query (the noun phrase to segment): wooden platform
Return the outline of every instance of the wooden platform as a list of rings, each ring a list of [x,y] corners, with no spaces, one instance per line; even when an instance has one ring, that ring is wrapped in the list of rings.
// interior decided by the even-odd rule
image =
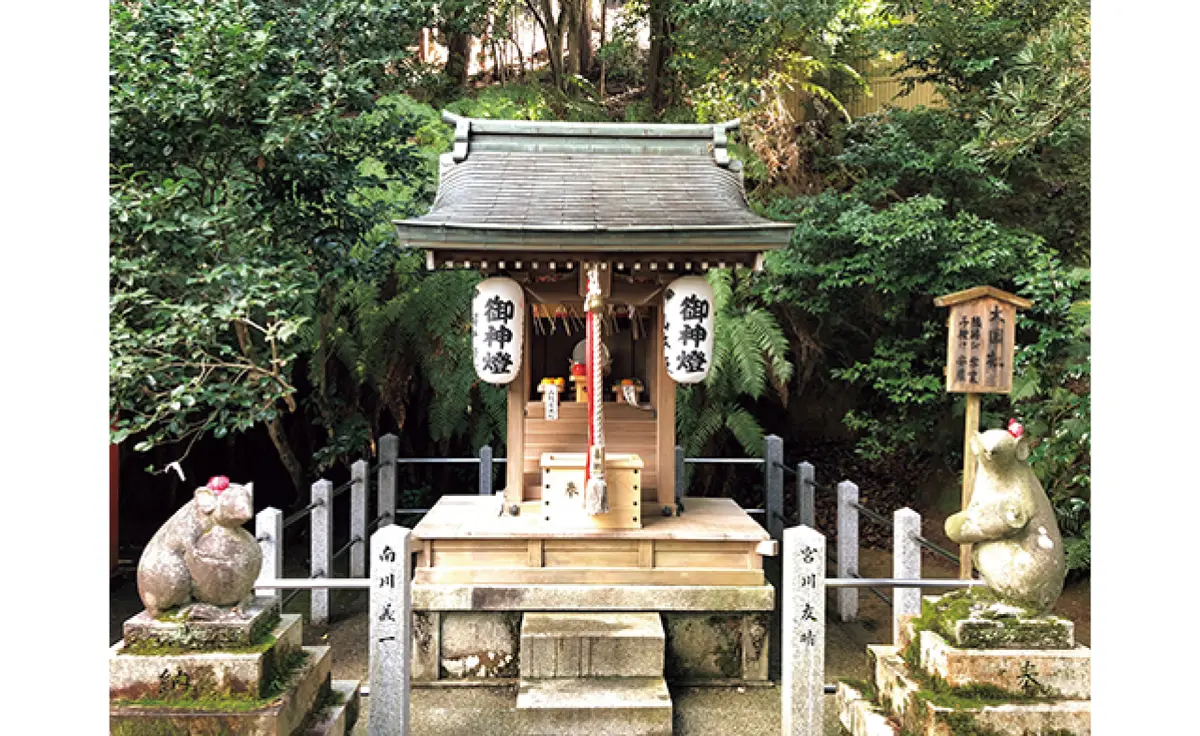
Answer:
[[[689,499],[683,516],[644,516],[642,529],[565,530],[543,520],[540,514],[524,510],[520,516],[500,515],[497,499],[477,496],[443,496],[414,530],[418,555],[414,584],[537,584],[763,586],[762,557],[777,554],[777,544],[759,524],[730,499]]]

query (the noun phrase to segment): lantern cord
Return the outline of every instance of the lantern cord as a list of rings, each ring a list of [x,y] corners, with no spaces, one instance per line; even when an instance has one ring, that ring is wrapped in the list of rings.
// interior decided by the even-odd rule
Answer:
[[[588,264],[587,275],[587,296],[585,300],[587,351],[589,418],[589,436],[587,466],[587,481],[585,487],[585,509],[589,515],[597,515],[609,512],[606,483],[604,476],[603,376],[601,335],[602,331],[601,318],[604,307],[599,281],[598,264]]]

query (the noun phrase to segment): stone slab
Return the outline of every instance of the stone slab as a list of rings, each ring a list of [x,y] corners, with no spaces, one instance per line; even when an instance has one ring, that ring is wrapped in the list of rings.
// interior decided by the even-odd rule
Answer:
[[[683,680],[692,681],[737,679],[743,675],[745,649],[744,614],[663,614],[666,634],[666,673],[672,682]]]
[[[301,647],[302,626],[299,614],[284,614],[270,633],[271,640],[258,651],[237,652],[229,651],[188,652],[179,654],[145,655],[129,653],[125,641],[117,642],[109,651],[110,698],[126,700],[188,698],[239,695],[259,698],[283,660]]]
[[[441,613],[436,611],[412,611],[412,636],[411,677],[413,683],[438,681],[439,677],[441,642]]]
[[[515,612],[495,613],[448,612],[440,615],[439,658],[439,677],[460,678],[481,678],[514,677],[518,676],[518,656],[521,615]]]
[[[968,708],[951,708],[934,704],[917,696],[921,686],[908,674],[906,665],[894,646],[870,645],[868,650],[874,684],[878,693],[878,704],[891,714],[907,732],[924,736],[956,736],[967,723],[1006,734],[1031,734],[1065,732],[1078,736],[1090,736],[1090,700],[1055,700],[1024,703],[1001,703]]]
[[[651,585],[582,585],[560,584],[522,585],[489,585],[413,583],[412,588],[413,610],[450,611],[699,611],[740,612],[745,611],[774,611],[775,591],[772,585],[734,586]]]
[[[904,664],[899,652],[895,647],[886,645],[867,645],[869,676],[877,694],[876,701],[885,711],[901,717],[910,706],[911,696],[919,690],[917,683],[903,676]]]
[[[330,684],[331,649],[327,646],[302,647],[310,656],[281,695],[261,707],[245,710],[156,705],[141,705],[118,701],[110,704],[110,733],[119,736],[225,736],[229,734],[254,734],[258,736],[292,736],[301,726],[317,702],[329,692]]]
[[[271,630],[279,619],[280,609],[276,600],[260,596],[239,612],[235,613],[232,608],[222,608],[223,614],[214,620],[169,621],[171,610],[156,619],[144,610],[127,620],[123,626],[123,641],[129,647],[177,647],[199,650],[253,646],[263,635]]]
[[[552,613],[525,613],[521,628],[520,673],[523,678],[634,677],[661,677],[663,673],[665,633],[658,613],[591,612],[587,613],[556,612]]]
[[[984,619],[969,619],[957,621],[953,633],[954,641],[959,647],[1009,649],[1023,649],[1036,644],[1045,649],[1071,649],[1075,644],[1073,622],[1054,616],[1044,616],[1031,619],[1020,617],[994,620]]]
[[[1061,650],[1035,649],[1030,650],[1008,649],[965,649],[952,646],[937,632],[919,631],[921,669],[928,674],[942,678],[951,686],[959,687],[971,684],[990,684],[1012,692],[1028,692],[1032,695],[1077,700],[1090,700],[1090,649],[1082,646]]]
[[[559,678],[521,681],[516,705],[524,733],[541,736],[560,736],[567,733],[584,733],[596,736],[665,736],[672,733],[672,701],[663,677],[649,678]]]
[[[1050,614],[1032,615],[1018,607],[992,601],[981,601],[971,607],[969,615],[954,622],[953,628],[939,631],[948,641],[958,647],[988,649],[1071,649],[1075,647],[1074,625],[1072,621]],[[969,593],[957,593],[944,596],[924,596],[923,612],[930,606],[936,609],[939,605]]]
[[[844,682],[839,682],[837,686],[836,700],[839,722],[851,736],[900,736],[899,728],[892,723],[876,704],[867,699],[862,692]]]
[[[332,680],[330,692],[334,702],[313,713],[311,722],[304,728],[303,736],[345,736],[351,732],[360,712],[360,680]]]

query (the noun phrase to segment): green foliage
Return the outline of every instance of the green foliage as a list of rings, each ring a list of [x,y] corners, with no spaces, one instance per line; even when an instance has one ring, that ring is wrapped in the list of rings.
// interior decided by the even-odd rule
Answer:
[[[892,23],[880,33],[879,41],[888,51],[902,53],[905,59],[904,69],[915,71],[914,81],[928,82],[941,86],[948,95],[971,94],[988,87],[1000,78],[1032,36],[1051,22],[1065,5],[1076,4],[1077,0],[891,0],[885,0],[882,7],[893,15]]]
[[[496,119],[541,120],[564,120],[600,122],[609,120],[608,116],[600,105],[587,98],[570,95],[554,87],[534,82],[512,84],[483,88],[471,96],[458,99],[446,106],[449,111],[468,117]],[[577,77],[566,77],[565,82],[569,88],[590,97],[595,94],[589,83]]]
[[[607,83],[620,82],[630,87],[644,82],[645,64],[638,42],[639,33],[646,32],[645,11],[635,12],[627,4],[625,13],[619,17],[602,45],[597,50],[597,63],[604,62]]]
[[[986,105],[981,111],[977,122],[978,138],[968,147],[987,161],[1010,162],[1035,152],[1040,145],[1062,146],[1064,138],[1087,137],[1090,118],[1090,22],[1086,5],[1071,2],[1048,26],[1029,40],[1013,59],[1013,63],[986,91]]]
[[[752,456],[761,456],[764,431],[746,403],[764,396],[769,384],[779,396],[786,399],[786,386],[792,375],[792,365],[788,357],[788,342],[772,313],[748,299],[749,279],[726,270],[713,270],[707,277],[714,290],[714,341],[711,368],[708,376],[700,386],[679,386],[677,401],[678,435],[687,454],[695,457],[722,440],[722,433],[727,430],[745,454]]]
[[[415,257],[396,250],[387,220],[420,212],[432,198],[436,155],[449,145],[449,134],[432,110],[399,96],[379,97],[410,77],[406,47],[425,19],[420,5],[330,0],[298,9],[288,2],[178,1],[114,6],[111,18],[111,407],[118,418],[113,441],[136,435],[139,448],[246,430],[257,424],[273,425],[272,439],[299,489],[306,470],[277,424],[282,413],[301,410],[328,433],[328,445],[315,447],[317,469],[341,454],[360,453],[379,421],[377,402],[357,389],[365,387],[398,411],[410,387],[412,364],[387,359],[386,319],[344,324],[345,315],[398,313],[404,306],[392,303],[399,273],[419,270]],[[317,390],[296,405],[296,368],[306,363]],[[427,335],[418,369],[438,371],[439,340]],[[358,353],[332,337],[356,332]],[[441,420],[439,432],[461,431],[461,425]],[[329,367],[335,353],[347,361]],[[435,399],[434,412],[448,413]]]
[[[800,222],[791,246],[767,257],[767,276],[757,293],[790,315],[795,339],[814,342],[824,363],[817,372],[855,387],[856,402],[844,419],[858,438],[857,452],[871,460],[902,456],[915,469],[940,456],[949,461],[961,451],[961,425],[950,420],[959,403],[944,391],[945,312],[933,306],[932,297],[980,284],[990,284],[1031,298],[1035,306],[1019,316],[1013,396],[985,398],[984,426],[993,426],[1019,415],[1038,442],[1033,455],[1034,466],[1060,512],[1074,499],[1086,498],[1089,474],[1088,341],[1086,325],[1087,269],[1067,265],[1036,231],[988,217],[1005,209],[1013,187],[1002,170],[992,170],[966,148],[976,133],[954,110],[919,110],[866,117],[848,127],[842,153],[823,162],[832,180],[845,184],[810,197],[774,199],[763,206],[768,216]],[[1077,524],[1062,523],[1069,540],[1082,534],[1086,513]]]

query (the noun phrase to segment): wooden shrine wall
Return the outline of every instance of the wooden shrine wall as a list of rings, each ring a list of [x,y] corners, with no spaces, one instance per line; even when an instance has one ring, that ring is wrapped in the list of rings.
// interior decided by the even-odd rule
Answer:
[[[587,403],[561,402],[557,421],[549,421],[543,418],[543,408],[541,402],[529,402],[525,419],[523,495],[525,501],[542,499],[540,458],[543,453],[586,453],[587,439]],[[636,409],[628,405],[609,402],[604,407],[606,451],[613,453],[636,453],[644,461],[642,492],[642,500],[656,500],[658,484],[657,431],[654,412],[648,409]]]
[[[605,404],[605,437],[608,449],[614,453],[637,453],[644,462],[642,500],[654,500],[660,506],[674,506],[675,484],[674,450],[675,444],[675,383],[667,376],[662,353],[662,308],[655,308],[654,331],[650,334],[649,379],[646,386],[652,410],[636,409],[625,404],[610,402]],[[531,394],[528,375],[531,363],[531,340],[525,340],[525,354],[520,374],[508,387],[506,498],[511,503],[541,499],[540,457],[543,452],[587,452],[586,404],[562,400],[558,421],[545,421],[539,397]]]

